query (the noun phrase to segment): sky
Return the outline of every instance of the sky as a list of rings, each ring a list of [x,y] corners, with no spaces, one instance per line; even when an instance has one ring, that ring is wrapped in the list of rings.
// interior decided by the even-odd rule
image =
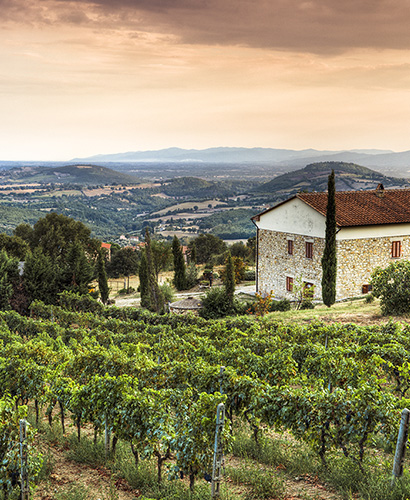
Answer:
[[[98,154],[151,150],[172,147],[201,149],[222,146],[336,150],[364,148],[410,151],[410,0],[94,0],[0,0],[0,160],[66,160]]]

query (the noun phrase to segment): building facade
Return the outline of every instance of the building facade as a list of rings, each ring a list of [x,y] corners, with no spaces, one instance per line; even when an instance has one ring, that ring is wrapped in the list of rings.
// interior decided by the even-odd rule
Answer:
[[[395,260],[410,258],[410,190],[386,190],[380,185],[376,191],[353,191],[336,193],[336,218],[337,228],[336,245],[337,261],[336,300],[368,294],[371,275],[376,267],[386,267]],[[257,291],[264,295],[271,292],[277,298],[294,298],[296,288],[304,287],[314,289],[314,298],[321,299],[321,287],[322,271],[321,260],[324,248],[327,199],[327,193],[299,193],[291,198],[253,217],[253,221],[257,227]]]

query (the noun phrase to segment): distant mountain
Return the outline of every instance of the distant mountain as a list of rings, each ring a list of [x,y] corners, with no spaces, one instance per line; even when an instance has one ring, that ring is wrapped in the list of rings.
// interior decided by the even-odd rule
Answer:
[[[137,184],[141,181],[134,175],[119,172],[106,167],[93,165],[69,165],[55,168],[45,167],[16,167],[0,172],[0,179],[3,181],[23,181],[26,183],[52,183],[69,184],[92,185],[105,185],[114,183],[121,184]]]
[[[191,149],[170,148],[154,151],[141,151],[92,156],[87,158],[77,158],[70,161],[76,162],[146,162],[150,161],[155,162],[201,162],[236,163],[259,162],[278,162],[301,160],[306,164],[305,159],[349,153],[350,152],[319,151],[314,149],[296,150],[265,148],[246,148],[224,147],[218,147],[201,150]],[[369,156],[381,154],[389,154],[393,151],[383,150],[353,150],[353,154]]]
[[[344,190],[375,189],[380,182],[386,187],[400,187],[409,186],[410,180],[392,177],[388,177],[366,167],[352,163],[327,161],[307,165],[305,168],[287,173],[279,176],[270,181],[259,186],[255,190],[256,193],[266,194],[273,193],[278,194],[278,192],[287,193],[292,193],[300,191],[325,191],[327,187],[328,176],[333,168],[335,172],[336,178],[336,190]]]

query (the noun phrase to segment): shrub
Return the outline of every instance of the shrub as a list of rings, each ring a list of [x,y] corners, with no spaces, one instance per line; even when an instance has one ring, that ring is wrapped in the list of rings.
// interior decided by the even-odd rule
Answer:
[[[256,279],[256,271],[254,270],[246,270],[244,276],[244,281],[255,281]]]
[[[272,301],[271,306],[270,304],[269,310],[270,312],[279,311],[289,311],[291,308],[291,302],[287,299],[281,299],[283,300],[276,301]]]
[[[166,282],[160,286],[161,291],[165,302],[173,302],[175,298],[175,295],[174,290],[170,284]]]
[[[303,300],[300,305],[300,308],[301,310],[314,309],[315,305],[314,304],[311,300]]]
[[[194,262],[191,262],[188,267],[186,273],[186,288],[189,289],[193,287],[197,284],[198,281],[197,270],[196,266]]]
[[[410,312],[410,261],[404,260],[391,263],[386,269],[376,268],[371,277],[372,293],[375,297],[380,297],[381,307],[381,311],[383,315],[400,315]]]
[[[233,307],[224,287],[215,287],[210,289],[202,299],[203,308],[200,310],[200,314],[203,318],[210,319],[215,319],[224,317],[224,316],[236,314],[237,310],[239,306],[235,298]]]

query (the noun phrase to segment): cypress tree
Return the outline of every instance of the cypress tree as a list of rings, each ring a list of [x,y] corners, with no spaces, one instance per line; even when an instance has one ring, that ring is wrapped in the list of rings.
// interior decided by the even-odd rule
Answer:
[[[52,257],[50,257],[42,251],[41,247],[37,247],[33,252],[28,254],[25,262],[23,278],[24,282],[24,287],[28,295],[29,301],[40,300],[47,304],[56,304],[58,300],[58,293],[61,292],[61,276],[62,270],[56,263]]]
[[[233,310],[234,308],[234,302],[235,282],[234,267],[232,257],[230,252],[228,252],[225,269],[225,276],[224,285],[226,294],[229,304],[230,309]]]
[[[141,303],[141,307],[150,309],[150,296],[148,286],[148,267],[145,250],[143,249],[139,269],[140,291]]]
[[[174,261],[174,278],[173,282],[177,290],[185,290],[187,281],[186,276],[186,268],[182,250],[179,240],[175,234],[172,244],[172,249]]]
[[[328,178],[328,197],[326,219],[325,246],[322,258],[322,297],[324,304],[329,307],[335,303],[336,293],[336,278],[337,268],[336,245],[336,211],[335,188],[335,176],[333,169]]]
[[[146,227],[145,240],[145,250],[147,263],[148,279],[148,289],[150,301],[149,305],[149,309],[154,312],[161,312],[164,307],[164,299],[158,284],[155,272],[154,267],[151,248],[151,241],[149,231]]]
[[[197,260],[196,245],[194,240],[190,249],[190,254],[189,259],[190,263],[192,263],[196,264]]]
[[[101,251],[99,250],[97,260],[97,271],[98,285],[101,299],[104,305],[107,303],[109,296],[109,290],[106,270],[105,267],[105,261]]]

